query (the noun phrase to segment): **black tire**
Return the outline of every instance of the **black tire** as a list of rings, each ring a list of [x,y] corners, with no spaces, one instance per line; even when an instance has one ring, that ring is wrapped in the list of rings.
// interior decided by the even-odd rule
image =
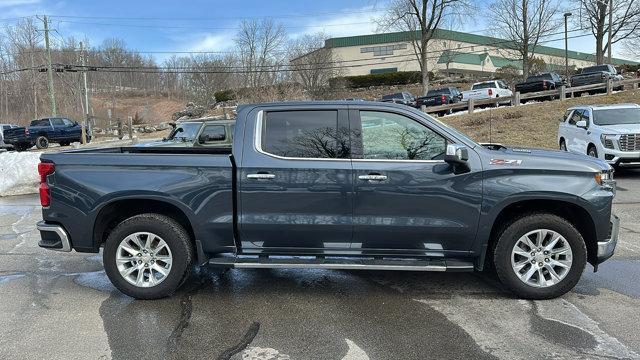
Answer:
[[[190,274],[194,257],[194,253],[190,238],[185,229],[173,219],[167,216],[153,213],[147,213],[134,216],[123,221],[114,228],[109,235],[104,245],[103,258],[105,272],[115,287],[125,294],[138,299],[157,299],[172,295]],[[165,241],[173,256],[171,269],[165,279],[157,285],[149,287],[139,287],[128,282],[120,273],[116,264],[116,254],[121,241],[135,232],[150,232],[159,236]]]
[[[62,146],[69,146],[70,144],[70,142],[60,142],[59,145]]]
[[[565,151],[567,151],[566,144],[565,140],[563,139],[561,139],[559,144],[560,150]]]
[[[597,148],[592,144],[588,146],[587,155],[596,158],[598,158]]]
[[[556,298],[570,291],[578,282],[586,264],[587,258],[587,252],[585,242],[579,231],[568,221],[556,215],[545,213],[532,213],[518,218],[505,228],[499,237],[493,253],[494,266],[499,279],[508,289],[520,298],[539,300]],[[571,248],[573,257],[571,267],[566,275],[556,284],[546,287],[535,287],[527,284],[518,277],[512,267],[511,260],[512,251],[517,241],[524,235],[538,229],[546,229],[554,231],[563,236]]]
[[[49,141],[47,137],[45,136],[38,136],[35,143],[37,148],[40,149],[44,149],[48,148],[49,144]]]

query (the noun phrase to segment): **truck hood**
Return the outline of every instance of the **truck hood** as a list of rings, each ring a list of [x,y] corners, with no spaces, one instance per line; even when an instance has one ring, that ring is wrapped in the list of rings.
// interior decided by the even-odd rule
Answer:
[[[532,148],[523,148],[519,147],[513,148],[504,147],[494,150],[483,147],[485,156],[489,157],[487,162],[489,170],[504,167],[513,167],[526,169],[552,170],[582,172],[598,172],[610,170],[610,166],[605,161],[585,155],[577,154],[556,150],[548,150]]]
[[[632,134],[640,133],[640,120],[639,123],[631,124],[625,124],[607,125],[601,126],[602,132],[604,133],[619,134],[617,133],[626,134],[634,133]]]

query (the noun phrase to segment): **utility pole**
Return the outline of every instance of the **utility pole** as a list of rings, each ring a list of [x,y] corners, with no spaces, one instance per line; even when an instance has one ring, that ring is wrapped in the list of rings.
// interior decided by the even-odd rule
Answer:
[[[87,144],[87,129],[89,122],[90,117],[89,112],[89,102],[87,84],[87,77],[85,63],[85,56],[83,44],[84,43],[80,42],[80,52],[82,69],[83,81],[83,90],[84,100],[85,118],[82,124],[82,134],[81,136],[82,144]]]
[[[567,12],[565,13],[564,14],[564,21],[565,41],[565,76],[568,80],[569,76],[569,72],[568,53],[568,24],[567,26],[568,18],[569,16],[573,16],[571,12]]]
[[[613,12],[613,0],[609,0],[609,14],[608,35],[608,63],[612,65],[612,32]]]
[[[51,105],[51,115],[53,116],[57,115],[57,112],[55,98],[55,93],[53,81],[53,75],[51,55],[50,48],[49,34],[48,19],[46,15],[43,17],[44,29],[45,45],[46,51],[48,72],[48,81],[49,93]]]

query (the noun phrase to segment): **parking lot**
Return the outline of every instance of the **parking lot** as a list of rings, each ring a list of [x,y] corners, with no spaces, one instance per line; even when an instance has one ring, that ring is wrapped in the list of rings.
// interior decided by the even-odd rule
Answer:
[[[621,217],[621,236],[616,255],[595,273],[588,267],[577,287],[562,298],[546,301],[523,301],[506,294],[491,276],[465,273],[373,272],[309,270],[232,270],[222,275],[211,269],[204,269],[190,279],[180,292],[171,298],[157,301],[137,301],[123,295],[113,288],[102,269],[101,256],[97,254],[59,253],[39,249],[35,224],[41,217],[36,195],[0,198],[0,358],[118,359],[145,358],[319,359],[530,358],[640,358],[640,339],[637,328],[640,314],[640,169],[617,171],[618,191],[613,210]]]

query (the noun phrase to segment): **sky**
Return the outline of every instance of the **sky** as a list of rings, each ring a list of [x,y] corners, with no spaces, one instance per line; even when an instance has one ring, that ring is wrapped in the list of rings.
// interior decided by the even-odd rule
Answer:
[[[149,51],[160,62],[173,54],[168,52],[194,51],[221,52],[230,51],[234,45],[233,41],[238,24],[245,18],[255,18],[272,17],[274,21],[281,23],[290,37],[321,31],[331,37],[358,35],[379,32],[374,18],[383,13],[387,0],[262,1],[244,0],[228,1],[183,0],[179,1],[157,0],[153,1],[141,0],[69,0],[65,1],[43,0],[0,0],[0,26],[9,26],[23,16],[46,15],[50,16],[54,42],[63,37],[73,36],[79,40],[85,39],[95,47],[107,38],[122,38],[129,48],[144,52]],[[491,35],[491,25],[484,15],[472,16],[455,30],[471,32],[482,35]],[[595,41],[591,36],[569,39],[569,49],[593,54]],[[559,40],[543,44],[564,49],[563,36],[559,35],[549,38]],[[620,46],[614,46],[614,56],[624,58]]]

